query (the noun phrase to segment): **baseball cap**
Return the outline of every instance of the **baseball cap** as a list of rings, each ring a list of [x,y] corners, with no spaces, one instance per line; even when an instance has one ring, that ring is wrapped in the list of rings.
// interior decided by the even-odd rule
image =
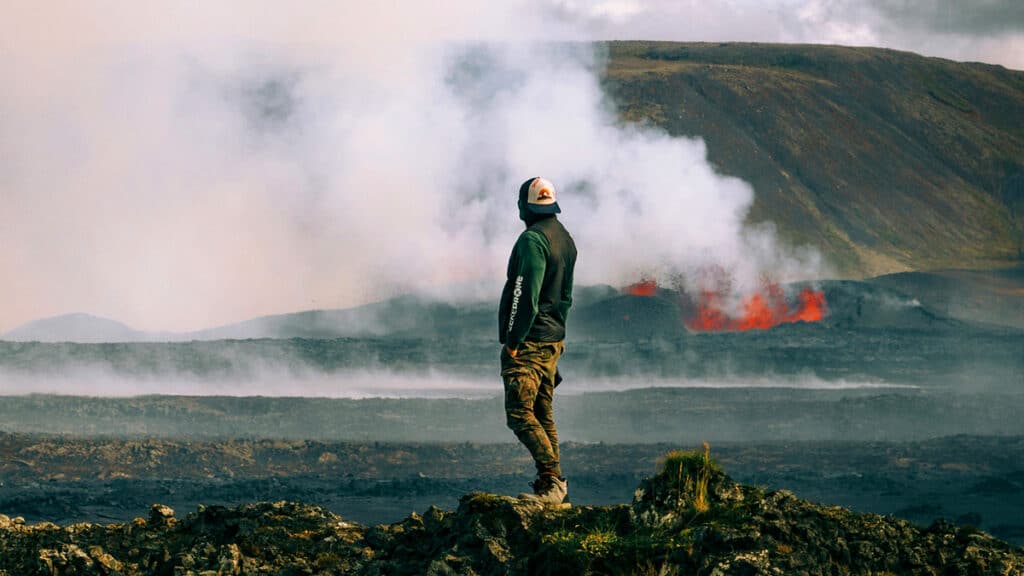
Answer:
[[[521,186],[519,192],[519,204],[534,213],[543,214],[556,214],[561,212],[556,200],[554,185],[549,181],[540,177],[534,177],[524,182]]]

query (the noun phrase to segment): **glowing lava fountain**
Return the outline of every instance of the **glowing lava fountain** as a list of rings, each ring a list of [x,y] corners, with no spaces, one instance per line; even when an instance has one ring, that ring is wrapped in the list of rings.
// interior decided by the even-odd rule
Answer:
[[[695,316],[686,322],[687,328],[696,331],[745,331],[753,329],[765,330],[784,323],[807,322],[821,321],[827,311],[824,292],[806,287],[798,294],[796,307],[790,307],[781,288],[776,284],[768,284],[760,291],[744,299],[740,307],[741,314],[737,317],[731,316],[726,312],[722,304],[722,295],[713,291],[703,291],[698,299]]]
[[[701,291],[696,299],[692,300],[684,293],[679,294],[685,308],[693,309],[691,317],[683,323],[691,331],[731,331],[764,330],[787,323],[820,321],[828,312],[824,292],[807,287],[801,289],[792,307],[788,301],[782,288],[775,282],[766,282],[760,290],[744,298],[738,306],[732,307],[725,305],[729,295],[727,288]],[[632,296],[651,297],[659,296],[658,284],[655,280],[645,278],[624,288],[623,292]],[[731,315],[729,310],[737,311]]]

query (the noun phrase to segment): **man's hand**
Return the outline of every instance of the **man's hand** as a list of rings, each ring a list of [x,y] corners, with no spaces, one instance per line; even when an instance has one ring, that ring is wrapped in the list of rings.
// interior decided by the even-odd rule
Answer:
[[[515,358],[518,352],[517,348],[513,348],[511,347],[506,345],[505,348],[510,357]]]

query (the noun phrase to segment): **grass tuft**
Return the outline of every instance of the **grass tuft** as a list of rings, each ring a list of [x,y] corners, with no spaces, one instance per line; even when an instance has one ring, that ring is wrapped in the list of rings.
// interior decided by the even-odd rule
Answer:
[[[677,507],[691,506],[696,513],[706,513],[710,508],[710,503],[708,495],[708,485],[713,474],[723,474],[722,469],[710,456],[710,447],[708,443],[703,442],[703,451],[694,450],[690,451],[676,450],[670,451],[664,458],[661,475],[668,483],[668,487],[675,494]]]

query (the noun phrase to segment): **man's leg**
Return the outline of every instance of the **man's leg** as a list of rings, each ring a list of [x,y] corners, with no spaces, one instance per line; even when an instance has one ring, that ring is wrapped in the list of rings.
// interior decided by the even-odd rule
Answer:
[[[534,460],[539,475],[544,474],[561,475],[557,453],[550,440],[548,432],[540,422],[535,413],[537,400],[540,390],[543,373],[541,366],[538,347],[529,344],[522,347],[514,359],[502,350],[502,374],[505,391],[505,408],[508,426],[529,451]]]
[[[557,363],[562,351],[562,343],[545,343],[543,346],[550,350],[550,354],[544,354],[545,361],[540,381],[537,397],[534,403],[534,415],[546,434],[551,447],[554,460],[557,465],[557,475],[561,476],[558,435],[553,416],[553,396],[556,385]]]
[[[559,463],[559,454],[557,430],[553,420],[553,386],[548,382],[541,382],[536,400],[533,407],[534,415],[544,432],[551,448],[552,456],[555,463]],[[560,475],[560,466],[558,469],[558,475]],[[538,470],[539,474],[543,471]]]

